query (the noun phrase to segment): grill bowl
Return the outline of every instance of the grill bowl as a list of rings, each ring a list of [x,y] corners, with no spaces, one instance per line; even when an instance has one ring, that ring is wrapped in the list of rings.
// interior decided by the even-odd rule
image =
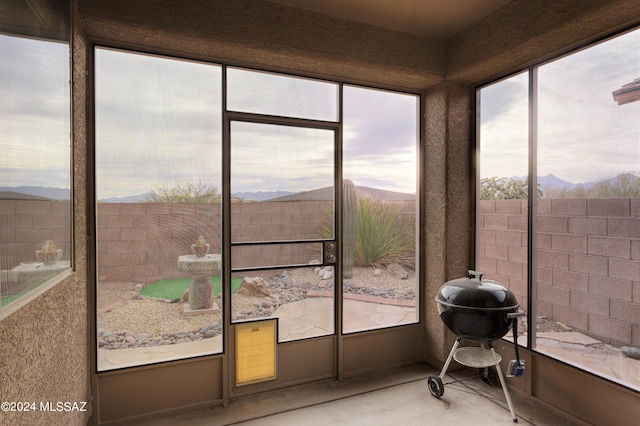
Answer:
[[[482,280],[481,275],[474,277],[454,279],[445,283],[439,290],[435,299],[437,303],[440,316],[445,325],[458,336],[468,340],[480,343],[493,341],[503,337],[509,330],[512,324],[512,319],[507,315],[517,312],[520,306],[514,294],[504,286],[491,280]]]

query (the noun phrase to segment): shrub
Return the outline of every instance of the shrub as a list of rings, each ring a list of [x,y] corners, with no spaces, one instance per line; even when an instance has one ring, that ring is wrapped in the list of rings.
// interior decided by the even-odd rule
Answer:
[[[379,266],[397,263],[415,269],[415,249],[416,237],[415,220],[413,215],[406,215],[401,212],[398,204],[376,200],[359,192],[358,199],[356,235],[356,245],[354,259],[354,266]],[[328,220],[320,225],[317,233],[320,239],[330,239],[333,235],[333,224]],[[327,213],[327,219],[333,216]]]
[[[415,268],[415,220],[405,217],[400,211],[400,205],[379,201],[367,196],[360,195],[359,199],[358,216],[357,245],[355,257],[355,264],[359,266],[370,266],[387,265],[391,263],[396,263]]]
[[[151,191],[147,198],[147,202],[181,203],[194,202],[209,202],[220,201],[221,198],[216,187],[212,185],[204,184],[200,179],[196,182],[192,181],[194,180],[173,182],[169,184],[158,184]]]
[[[516,179],[492,177],[481,179],[481,200],[488,200],[521,199],[528,199],[528,178],[524,181]],[[538,188],[537,193],[538,198],[542,198],[543,194],[542,190]]]

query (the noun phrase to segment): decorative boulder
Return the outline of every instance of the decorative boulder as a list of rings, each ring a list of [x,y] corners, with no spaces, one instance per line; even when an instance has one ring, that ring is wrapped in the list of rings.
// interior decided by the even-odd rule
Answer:
[[[392,276],[403,280],[408,278],[408,273],[401,265],[397,264],[393,263],[395,264],[389,264],[387,267],[387,272]]]
[[[640,360],[640,348],[626,346],[622,346],[621,349],[622,353],[626,356],[630,358]]]
[[[243,281],[237,291],[237,294],[242,295],[256,297],[270,297],[272,296],[270,291],[265,280],[261,277],[245,277]]]

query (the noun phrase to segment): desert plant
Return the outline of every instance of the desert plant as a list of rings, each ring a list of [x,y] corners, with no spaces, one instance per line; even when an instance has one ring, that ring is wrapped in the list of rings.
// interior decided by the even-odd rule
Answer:
[[[631,173],[624,173],[611,178],[598,180],[589,192],[591,198],[604,198],[627,197],[640,197],[640,178]]]
[[[503,177],[501,178],[495,177],[481,179],[481,200],[488,200],[521,199],[528,199],[528,178],[524,181],[517,179],[510,179]],[[538,198],[542,198],[543,194],[542,190],[538,188],[537,193]]]
[[[354,184],[350,179],[345,179],[342,186],[343,210],[343,274],[344,278],[349,279],[353,277],[353,267],[356,250],[357,242],[358,214],[358,195]]]
[[[375,266],[396,263],[415,268],[415,225],[414,221],[403,216],[398,205],[379,201],[367,196],[361,195],[359,199],[358,218],[357,245],[355,260],[357,266]]]
[[[616,176],[598,179],[592,184],[582,184],[571,188],[551,189],[546,191],[547,198],[608,198],[629,197],[631,198],[640,197],[640,177],[635,173],[623,173]]]
[[[197,181],[190,180],[173,182],[169,184],[157,184],[147,197],[147,202],[181,203],[192,202],[212,202],[220,200],[220,194],[215,186],[203,183],[199,178]]]

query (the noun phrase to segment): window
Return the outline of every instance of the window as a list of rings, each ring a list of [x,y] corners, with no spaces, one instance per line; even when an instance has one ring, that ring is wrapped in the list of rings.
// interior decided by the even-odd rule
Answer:
[[[66,26],[62,35],[43,34],[43,38],[24,38],[17,35],[0,34],[0,129],[0,217],[0,318],[7,316],[55,284],[71,270],[72,248],[70,185],[71,181],[70,118],[70,62],[68,42],[60,40],[69,36]],[[5,29],[16,22],[2,22],[0,26]],[[58,16],[57,11],[49,17]]]
[[[418,322],[418,268],[417,231],[418,227],[417,170],[419,100],[417,96],[347,85],[344,89],[343,196],[343,260],[344,269],[343,284],[344,314],[343,327],[345,333],[361,331]]]
[[[223,288],[221,280],[222,227],[221,196],[222,191],[221,170],[221,67],[212,65],[100,48],[95,51],[96,73],[96,122],[97,308],[98,370],[105,370],[213,353],[222,352],[221,301]],[[180,350],[180,344],[194,341],[188,351]],[[188,290],[187,303],[180,303]]]
[[[278,317],[278,343],[416,323],[418,319],[417,232],[417,177],[419,96],[343,85],[337,83],[99,47],[95,51],[95,176],[97,239],[97,365],[103,371],[223,352],[223,333],[243,322]],[[343,282],[344,294],[336,294],[338,247],[347,236],[356,238],[343,263],[353,263]],[[366,305],[365,322],[351,314],[353,305]],[[336,314],[342,302],[344,330],[336,329]],[[338,201],[336,195],[349,189],[350,196]],[[224,306],[230,306],[230,315],[224,315]],[[335,232],[342,225],[344,238]]]
[[[527,156],[532,165],[528,175],[530,183],[536,182],[535,198],[528,201],[535,233],[516,236],[509,227],[526,222],[526,212],[515,208],[513,200],[496,199],[490,203],[480,200],[480,216],[478,265],[488,268],[522,247],[521,238],[526,235],[536,253],[528,253],[530,282],[528,292],[532,299],[528,335],[533,349],[634,389],[640,389],[640,366],[629,355],[640,346],[640,116],[640,49],[640,30],[635,30],[586,49],[534,68],[524,77],[530,81],[531,92],[519,91],[517,102],[524,105],[531,101],[530,117],[535,126],[530,138],[532,150]],[[495,136],[490,132],[498,125],[505,140],[522,138],[522,125],[508,129],[514,123],[508,111],[513,111],[513,97],[509,91],[515,77],[480,89],[480,165],[481,177],[486,177],[491,164],[503,164],[496,175],[503,180],[493,187],[493,196],[520,187],[521,175],[507,168],[514,162],[507,158],[519,149],[510,146],[501,152],[491,149]],[[522,270],[513,266],[495,279],[513,287],[516,294],[522,290],[516,275]],[[499,115],[483,113],[485,106],[500,104],[504,111]],[[492,239],[499,233],[508,237],[500,245]]]

